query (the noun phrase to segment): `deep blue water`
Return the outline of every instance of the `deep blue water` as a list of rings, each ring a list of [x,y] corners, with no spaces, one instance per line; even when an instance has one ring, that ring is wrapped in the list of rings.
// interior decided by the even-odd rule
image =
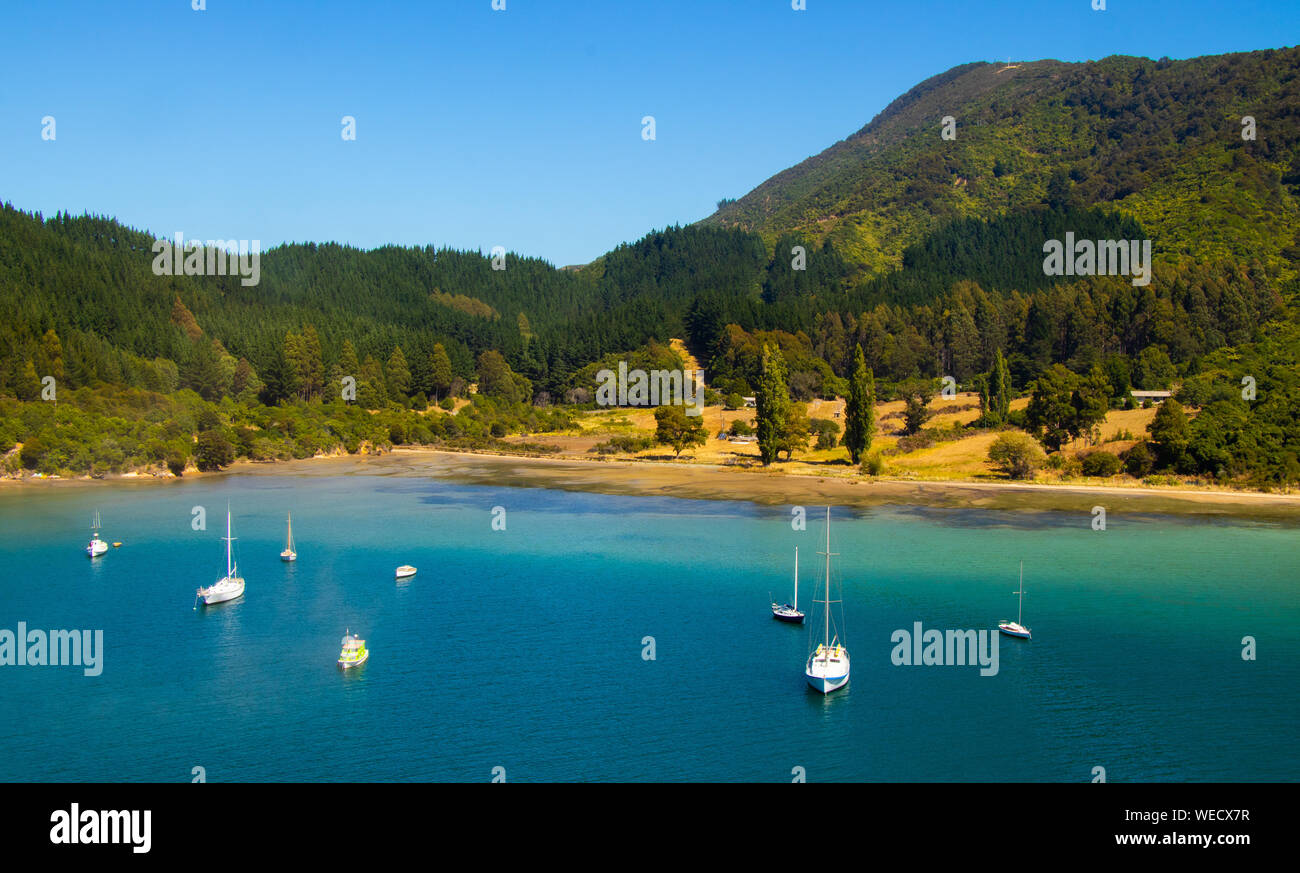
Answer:
[[[1293,526],[1111,515],[1107,531],[1092,531],[1090,515],[898,508],[836,513],[832,531],[854,672],[849,688],[825,698],[803,684],[809,631],[771,620],[768,595],[788,599],[794,545],[806,584],[820,574],[821,511],[810,506],[807,532],[792,531],[788,507],[456,485],[437,480],[383,476],[255,475],[165,484],[120,483],[0,492],[0,627],[103,629],[103,674],[89,678],[76,668],[0,666],[0,780],[188,781],[198,765],[210,781],[488,780],[499,765],[510,780],[789,780],[796,765],[812,780],[1089,781],[1099,765],[1110,781],[1297,780],[1300,673],[1300,530]],[[977,667],[895,667],[890,658],[895,628],[989,628],[1014,613],[1019,559],[1025,560],[1027,643],[1002,639],[998,675],[981,678]],[[221,532],[227,500],[234,510],[238,560],[248,588],[242,602],[194,611],[193,593],[225,572]],[[345,676],[334,663],[345,627],[362,634],[372,651],[369,664]],[[93,562],[82,553],[94,510],[102,512],[105,539],[125,544]],[[299,561],[280,563],[286,511],[293,511]],[[414,580],[395,584],[392,569],[403,562],[420,567]],[[207,531],[190,528],[195,505],[207,509]],[[506,531],[491,530],[495,505],[506,507]],[[1257,660],[1240,657],[1246,634],[1257,639]],[[654,637],[656,659],[642,659],[645,636]]]

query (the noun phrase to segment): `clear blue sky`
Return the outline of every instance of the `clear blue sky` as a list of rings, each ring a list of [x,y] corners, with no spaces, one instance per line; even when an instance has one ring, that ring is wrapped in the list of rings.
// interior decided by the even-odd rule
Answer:
[[[972,60],[1094,59],[1113,54],[1182,57],[1292,45],[1300,32],[1300,1],[1108,0],[1106,12],[1092,11],[1089,0],[807,1],[807,11],[791,11],[789,0],[511,0],[497,13],[489,0],[424,0],[420,2],[207,0],[207,11],[193,12],[189,0],[6,2],[0,26],[0,197],[25,210],[105,213],[156,234],[276,242],[337,240],[368,248],[390,242],[489,250],[494,244],[561,264],[583,263],[654,228],[701,219],[725,196],[739,197],[772,175],[853,133],[897,96],[925,78]],[[357,118],[356,142],[339,137],[344,114]],[[641,118],[656,116],[657,141],[641,140]],[[41,140],[41,118],[56,117],[56,141]]]

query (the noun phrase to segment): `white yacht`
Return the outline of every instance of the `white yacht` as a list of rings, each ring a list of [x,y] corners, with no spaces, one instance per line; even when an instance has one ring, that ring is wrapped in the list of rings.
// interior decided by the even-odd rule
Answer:
[[[838,634],[832,635],[831,604],[841,600],[832,600],[830,594],[830,561],[832,554],[830,550],[830,507],[826,508],[826,551],[822,553],[825,557],[825,600],[813,600],[824,605],[824,630],[823,639],[809,656],[806,663],[805,676],[810,686],[824,694],[829,693],[845,686],[850,679],[850,660],[848,651],[838,638]]]
[[[1019,590],[1013,593],[1019,595],[1018,616],[1016,622],[1004,621],[999,623],[998,627],[1001,632],[1009,636],[1026,639],[1032,639],[1031,631],[1022,624],[1023,606],[1023,561],[1020,561],[1020,581]]]
[[[242,596],[245,588],[245,580],[238,575],[237,567],[232,561],[231,545],[235,538],[231,537],[231,518],[228,506],[226,535],[223,539],[226,544],[226,552],[227,564],[226,575],[209,587],[197,589],[196,600],[202,600],[205,605],[209,605],[229,601]]]
[[[281,560],[285,562],[292,562],[296,560],[297,554],[295,548],[292,534],[291,513],[288,516],[287,540],[285,549],[280,554]]]

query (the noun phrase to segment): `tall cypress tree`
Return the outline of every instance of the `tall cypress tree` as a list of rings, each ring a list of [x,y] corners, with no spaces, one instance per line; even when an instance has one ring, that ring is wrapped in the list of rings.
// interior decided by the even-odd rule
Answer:
[[[769,465],[786,446],[786,426],[790,403],[788,392],[786,366],[779,347],[772,348],[765,344],[761,360],[761,371],[756,392],[756,411],[758,444],[763,465]]]
[[[1005,422],[1009,413],[1011,397],[1011,382],[1009,368],[1000,348],[995,353],[992,371],[990,377],[992,383],[989,388],[992,423],[996,425]]]
[[[849,452],[851,463],[859,464],[862,454],[869,449],[874,435],[875,419],[874,404],[875,400],[874,379],[872,371],[867,368],[861,346],[855,346],[854,367],[850,382],[849,396],[846,404],[844,444]]]

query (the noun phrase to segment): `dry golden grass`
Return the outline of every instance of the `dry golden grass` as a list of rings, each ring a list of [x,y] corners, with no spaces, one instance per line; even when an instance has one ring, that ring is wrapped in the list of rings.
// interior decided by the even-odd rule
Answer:
[[[987,465],[987,454],[998,433],[981,432],[904,453],[885,455],[883,476],[922,480],[966,479],[984,480],[1001,478]],[[578,416],[578,433],[521,437],[516,440],[558,446],[560,457],[590,457],[589,448],[614,436],[646,436],[654,434],[655,424],[652,408],[622,408],[585,411]],[[757,443],[736,443],[716,438],[738,419],[753,427],[756,411],[752,408],[729,410],[717,405],[704,408],[703,421],[709,439],[705,445],[685,450],[678,462],[711,465],[761,467]],[[1112,410],[1100,427],[1103,442],[1089,447],[1082,439],[1064,447],[1067,454],[1076,455],[1102,449],[1117,454],[1129,448],[1136,440],[1115,441],[1114,437],[1125,430],[1140,440],[1155,413],[1155,409]],[[856,477],[859,471],[849,464],[847,449],[840,447],[818,450],[811,448],[778,465],[779,470],[794,474]],[[925,426],[928,430],[970,424],[979,416],[979,397],[971,392],[949,397],[936,396],[929,405],[934,413]],[[904,406],[900,400],[876,405],[877,430],[869,455],[897,448]],[[814,400],[807,404],[809,417],[830,419],[843,428],[844,399]],[[619,456],[649,461],[674,458],[670,449],[661,445],[630,455]],[[1029,399],[1019,398],[1012,402],[1012,410],[1024,410]],[[1045,470],[1041,478],[1055,481],[1060,475]]]

